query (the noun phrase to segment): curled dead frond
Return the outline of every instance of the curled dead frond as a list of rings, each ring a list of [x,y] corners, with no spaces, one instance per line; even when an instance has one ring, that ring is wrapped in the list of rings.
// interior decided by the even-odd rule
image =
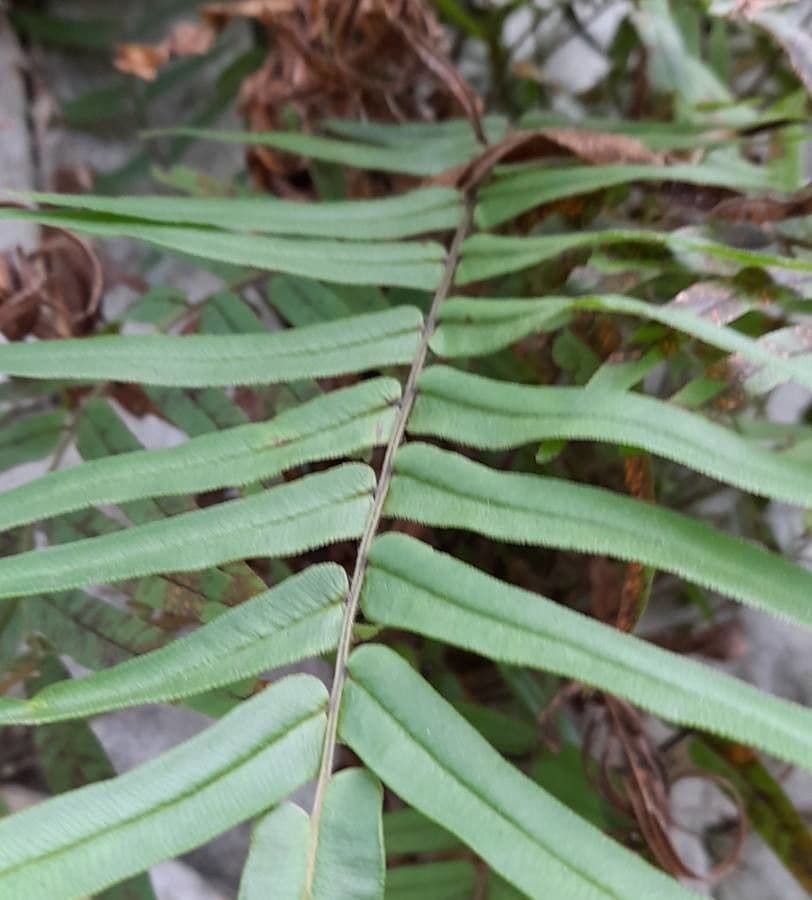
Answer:
[[[72,337],[88,333],[96,319],[103,288],[103,276],[99,259],[86,241],[65,230],[48,228],[39,247],[29,251],[15,249],[0,256],[0,331],[10,340],[19,340],[31,334],[41,337]]]
[[[714,883],[738,864],[747,832],[747,819],[742,799],[732,783],[719,775],[694,769],[671,772],[643,726],[640,713],[627,703],[614,697],[603,695],[592,704],[592,713],[583,746],[584,769],[606,799],[620,812],[633,820],[645,845],[663,869],[676,877]],[[687,778],[696,778],[714,784],[730,799],[736,809],[735,826],[735,839],[725,857],[707,872],[698,872],[685,862],[674,840],[674,835],[680,828],[672,813],[672,792],[677,783]],[[596,772],[591,762],[593,757],[599,762]]]

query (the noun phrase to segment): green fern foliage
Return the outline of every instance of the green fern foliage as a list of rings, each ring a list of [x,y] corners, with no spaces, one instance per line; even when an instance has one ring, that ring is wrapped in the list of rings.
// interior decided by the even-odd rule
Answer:
[[[690,511],[591,480],[584,470],[555,465],[573,442],[614,461],[642,457],[657,475],[685,471],[753,497],[812,507],[809,455],[784,449],[767,422],[741,420],[684,397],[732,354],[768,385],[788,380],[812,390],[810,355],[778,351],[752,324],[760,305],[749,299],[724,323],[676,301],[657,281],[677,271],[681,287],[711,275],[728,283],[746,270],[812,273],[810,254],[739,248],[709,234],[611,227],[521,235],[490,232],[539,204],[619,185],[667,180],[726,187],[738,172],[715,161],[691,166],[498,167],[481,188],[421,187],[382,199],[302,204],[270,199],[30,195],[40,209],[4,209],[2,213],[103,238],[130,237],[194,258],[275,273],[268,285],[269,306],[291,327],[268,330],[234,292],[211,298],[199,313],[197,334],[177,334],[178,299],[153,293],[128,315],[165,333],[3,343],[0,369],[22,392],[36,386],[79,400],[66,412],[24,412],[4,427],[0,467],[51,458],[52,469],[0,496],[1,662],[62,654],[89,670],[0,700],[0,725],[46,726],[142,704],[183,702],[215,719],[204,733],[132,772],[79,788],[0,821],[0,896],[9,900],[78,900],[131,877],[244,821],[256,822],[239,900],[445,897],[680,898],[692,895],[675,880],[558,799],[552,789],[506,758],[523,751],[503,733],[515,710],[487,717],[451,677],[437,680],[414,648],[440,655],[451,647],[488,662],[527,704],[558,677],[628,702],[677,728],[732,739],[800,767],[812,768],[811,711],[643,639],[514,582],[506,548],[519,548],[542,569],[543,549],[623,561],[785,618],[802,629],[812,627],[812,573],[786,556]],[[395,127],[331,121],[325,135],[253,134],[249,140],[333,163],[423,177],[468,164],[481,152],[465,122]],[[633,283],[627,297],[559,279],[543,294],[544,264],[575,256],[598,271],[624,265],[632,248],[655,274]],[[127,427],[122,407],[128,391],[183,433],[176,447],[145,448]],[[577,329],[591,316],[626,330],[639,352],[620,360],[599,358]],[[274,671],[321,656],[332,666],[331,695],[315,676]],[[651,376],[669,353],[679,364],[683,381],[658,388]],[[557,375],[544,380],[533,365],[550,345]],[[311,780],[316,788],[309,810],[286,798]],[[81,462],[60,467],[63,434],[75,443]],[[250,417],[236,387],[259,386]],[[245,135],[196,132],[198,138],[243,142]],[[491,140],[507,133],[504,120],[483,123]],[[753,187],[767,177],[740,159]],[[453,536],[463,532],[476,548],[465,555]],[[347,750],[361,763],[342,769]]]
[[[1,822],[3,851],[0,886],[7,897],[47,896],[64,900],[84,896],[149,867],[153,862],[187,850],[278,802],[315,775],[324,728],[325,687],[310,676],[292,676],[237,709],[206,732],[152,762],[122,776],[63,795]]]

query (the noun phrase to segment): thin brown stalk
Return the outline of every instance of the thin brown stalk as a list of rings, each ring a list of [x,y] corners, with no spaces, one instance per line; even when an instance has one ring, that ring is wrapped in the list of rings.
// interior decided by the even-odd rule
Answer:
[[[311,835],[305,896],[309,897],[312,891],[319,827],[326,789],[333,771],[337,738],[338,720],[343,692],[347,677],[347,664],[352,645],[353,628],[356,617],[370,549],[378,530],[394,469],[395,456],[404,438],[407,422],[415,400],[418,380],[427,360],[430,339],[436,326],[439,309],[452,287],[462,244],[471,226],[474,202],[472,195],[465,198],[462,216],[449,248],[442,277],[425,320],[416,354],[411,366],[396,419],[387,445],[372,504],[359,545],[345,605],[328,708],[325,738],[311,817]]]

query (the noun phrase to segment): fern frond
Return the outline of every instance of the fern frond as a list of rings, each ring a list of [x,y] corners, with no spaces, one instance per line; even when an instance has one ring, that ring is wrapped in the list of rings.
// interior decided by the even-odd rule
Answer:
[[[5,493],[0,510],[0,530],[94,505],[119,503],[151,497],[198,493],[222,487],[236,487],[266,479],[305,463],[342,458],[387,441],[395,412],[394,406],[401,394],[397,380],[380,378],[325,395],[285,411],[268,422],[248,424],[194,438],[181,445],[165,449],[124,452],[51,473]]]
[[[341,900],[347,896],[362,900],[384,900],[385,856],[381,815],[382,811],[383,791],[380,782],[366,770],[361,768],[349,768],[335,774],[328,784],[320,819],[315,851],[314,872],[311,896],[316,900]]]
[[[736,190],[750,189],[763,190],[774,186],[763,168],[753,167],[744,172],[711,160],[702,164],[573,166],[554,167],[520,166],[495,177],[482,189],[475,216],[476,224],[483,229],[493,228],[527,211],[543,204],[621,185],[662,181],[671,181],[704,186],[726,187]]]
[[[443,862],[430,862],[419,864],[401,865],[387,871],[386,888],[386,900],[467,900],[474,895],[477,885],[477,874],[472,863],[460,860],[452,860]],[[494,898],[492,892],[488,898]]]
[[[501,380],[463,371],[465,360],[486,356],[532,334],[563,328],[572,347],[580,312],[632,317],[668,328],[680,358],[691,361],[689,337],[755,365],[745,390],[765,391],[784,379],[812,389],[811,358],[789,330],[752,338],[746,298],[724,326],[683,307],[613,294],[499,297],[522,287],[519,276],[493,286],[494,298],[451,297],[452,288],[526,268],[568,252],[646,245],[679,282],[697,271],[767,266],[773,275],[812,272],[810,259],[742,250],[688,232],[615,229],[522,237],[475,232],[540,203],[622,183],[673,178],[704,185],[771,185],[774,173],[744,162],[730,168],[713,156],[700,165],[572,167],[505,165],[480,190],[431,187],[380,200],[301,204],[263,198],[130,198],[30,196],[51,210],[0,210],[5,215],[108,237],[127,236],[205,260],[273,271],[267,302],[290,328],[270,333],[237,294],[223,293],[195,308],[182,297],[151,297],[112,325],[124,329],[133,319],[171,330],[191,316],[201,334],[97,337],[0,345],[0,371],[71,399],[72,416],[38,412],[10,421],[0,444],[0,470],[74,441],[82,462],[5,493],[0,507],[0,529],[43,522],[35,552],[32,526],[6,536],[0,572],[0,661],[14,667],[22,640],[33,635],[25,664],[44,661],[45,683],[28,682],[29,699],[0,699],[0,725],[54,723],[145,703],[182,702],[220,720],[204,734],[134,772],[47,802],[0,824],[0,896],[63,900],[97,892],[248,818],[259,817],[239,899],[453,898],[487,890],[489,900],[553,896],[589,900],[688,897],[681,885],[601,833],[612,825],[603,808],[578,815],[557,801],[554,781],[570,760],[532,780],[502,758],[534,749],[541,701],[515,686],[540,670],[622,697],[676,725],[723,735],[804,767],[812,757],[812,718],[809,711],[521,589],[403,534],[380,535],[384,518],[472,532],[494,541],[597,553],[670,573],[811,627],[812,574],[784,557],[668,508],[563,479],[497,468],[405,437],[432,437],[456,447],[505,452],[534,442],[585,441],[638,448],[759,496],[812,507],[812,470],[801,456],[770,451],[688,406],[691,382],[668,401],[630,392],[669,352],[661,344],[619,365],[581,344],[588,366],[573,365],[575,386],[526,386],[506,357],[471,364]],[[395,126],[331,121],[324,126],[332,135],[194,133],[202,137],[270,146],[327,161],[424,176],[488,161],[465,122]],[[407,633],[404,648],[457,647],[493,662],[531,714],[484,705],[449,670],[440,695],[403,657],[379,644],[393,640],[387,627]],[[176,447],[146,451],[114,404],[120,396],[162,415],[187,437]],[[331,693],[309,675],[284,678],[254,695],[261,673],[335,651]],[[704,130],[657,128],[640,134],[658,146],[711,140]],[[280,800],[315,777],[312,815]],[[77,590],[121,581],[122,609]],[[227,387],[276,384],[251,407]],[[334,771],[340,741],[368,767]],[[54,664],[58,652],[94,671],[76,680]],[[343,459],[385,447],[378,468]],[[409,806],[381,814],[384,785]],[[410,238],[453,230],[449,245]],[[323,549],[346,539],[358,542],[346,575],[347,548]],[[214,506],[196,494],[235,488]],[[485,132],[500,137],[507,123],[486,118]],[[409,367],[403,384],[385,374],[398,365]],[[492,870],[460,858],[466,846]],[[173,640],[173,629],[200,623],[194,632]],[[429,365],[430,352],[461,366]],[[103,381],[88,397],[76,385]],[[349,388],[325,380],[352,375]],[[263,480],[291,478],[266,489]]]
[[[94,893],[161,860],[188,850],[270,807],[312,777],[317,767],[324,726],[325,689],[317,679],[303,675],[288,677],[246,703],[195,738],[125,775],[57,797],[0,822],[0,893],[11,900],[36,897],[63,900]]]
[[[779,381],[791,380],[812,391],[812,364],[808,356],[787,357],[727,326],[716,325],[693,312],[671,304],[660,305],[618,295],[586,295],[574,298],[554,296],[535,299],[492,299],[450,298],[441,310],[440,324],[431,342],[432,349],[443,357],[479,356],[495,352],[533,333],[554,330],[569,321],[570,315],[576,311],[604,312],[651,320],[699,339],[709,345],[731,353],[738,353],[744,358],[777,373]]]
[[[676,406],[643,395],[626,392],[573,387],[533,387],[496,381],[445,367],[429,367],[420,379],[417,401],[407,429],[414,435],[431,435],[480,449],[506,449],[545,439],[586,440],[637,447],[676,462],[746,491],[808,507],[812,505],[812,468],[763,449],[732,431]]]
[[[362,534],[375,483],[374,471],[362,464],[346,464],[245,498],[101,536],[22,553],[0,560],[0,597],[17,597],[113,582],[144,575],[177,570],[179,563],[186,572],[252,556],[286,556]]]
[[[381,820],[382,786],[367,770],[349,767],[334,776],[327,789],[317,842],[318,855],[315,861],[315,878],[311,896],[316,900],[340,900],[350,897],[360,900],[383,900],[385,865]],[[307,870],[312,838],[309,817],[300,807],[287,803],[265,817],[255,828],[250,853],[240,886],[239,900],[259,900],[267,897],[269,887],[275,900],[299,900],[306,895]]]
[[[42,636],[54,647],[86,668],[93,670],[116,664],[129,658],[161,647],[168,639],[168,635],[155,626],[132,614],[85,592],[73,591],[54,596],[47,594],[31,597],[17,606],[17,613],[21,618],[24,631]]]
[[[455,228],[461,212],[461,196],[452,188],[433,187],[416,190],[398,196],[366,201],[338,201],[313,204],[280,200],[270,197],[174,197],[152,196],[109,197],[35,192],[16,195],[22,199],[62,210],[74,210],[89,213],[89,225],[108,217],[125,224],[133,220],[180,225],[204,226],[227,231],[352,240],[390,240]]]
[[[395,473],[385,509],[385,514],[439,527],[470,530],[500,540],[605,555],[623,560],[638,561],[675,574],[765,611],[786,617],[807,626],[812,625],[812,574],[783,557],[670,510],[614,494],[608,490],[541,476],[496,471],[459,455],[424,444],[413,443],[404,447],[396,458]]]
[[[279,900],[300,900],[306,872],[310,827],[308,814],[300,807],[289,802],[277,807],[260,819],[253,829],[249,854],[241,877],[238,900],[267,900],[270,885],[273,890],[273,896]]]
[[[455,166],[467,163],[480,147],[467,121],[432,123],[421,129],[418,123],[408,123],[400,136],[384,124],[335,121],[325,123],[327,128],[348,139],[290,132],[240,132],[187,128],[164,129],[147,132],[147,136],[175,135],[242,145],[266,146],[326,162],[341,164],[356,168],[423,176],[437,175]],[[501,117],[493,116],[483,120],[483,128],[490,140],[499,139],[505,132],[506,123]]]
[[[45,211],[21,209],[3,209],[3,217],[34,222],[41,225],[73,230],[101,238],[131,238],[189,256],[256,269],[266,269],[347,284],[370,284],[432,289],[441,278],[444,247],[433,241],[411,242],[311,240],[222,231],[204,227],[191,227],[67,211]]]
[[[340,736],[372,771],[415,808],[459,836],[491,866],[531,898],[572,897],[604,900],[608,897],[657,897],[666,900],[685,900],[693,895],[569,811],[508,763],[401,658],[388,648],[368,646],[356,649],[349,662],[350,675],[340,722]]]
[[[385,813],[383,817],[384,842],[388,855],[397,856],[424,853],[436,853],[450,850],[460,847],[460,842],[455,836],[413,809],[405,808]]]
[[[370,621],[415,632],[495,660],[549,671],[625,698],[643,708],[677,724],[709,731],[759,748],[796,765],[812,768],[812,712],[799,704],[770,696],[735,678],[716,672],[711,679],[707,667],[666,651],[529,592],[517,589],[404,535],[382,535],[373,546],[361,606]]]
[[[722,260],[743,268],[748,266],[771,267],[801,272],[812,272],[812,260],[739,249],[712,240],[676,232],[660,232],[652,230],[604,229],[600,230],[531,237],[522,237],[479,233],[472,236],[465,243],[456,281],[457,285],[463,285],[522,270],[552,258],[565,251],[628,244],[657,247],[677,253],[693,254],[698,270],[713,273],[713,268],[707,260]]]
[[[29,344],[11,343],[0,346],[0,370],[10,375],[34,378],[123,381],[146,384],[197,387],[266,384],[337,375],[410,362],[416,350],[423,319],[418,309],[404,306],[388,311],[360,316],[342,322],[321,324],[295,330],[261,334],[168,336],[160,335],[91,338]]]
[[[3,424],[0,436],[0,470],[5,471],[17,465],[47,457],[56,447],[65,424],[65,416],[57,412],[49,412],[30,415]]]
[[[341,620],[340,605],[346,595],[347,579],[343,569],[332,563],[310,568],[230,610],[196,631],[163,647],[120,664],[80,678],[54,683],[25,701],[0,697],[0,724],[38,724],[95,715],[117,709],[152,703],[171,702],[254,676],[266,669],[276,668],[318,655],[336,647]]]

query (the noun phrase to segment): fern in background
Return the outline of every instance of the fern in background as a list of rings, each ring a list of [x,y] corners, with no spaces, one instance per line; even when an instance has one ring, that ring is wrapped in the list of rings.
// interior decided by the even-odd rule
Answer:
[[[81,719],[142,704],[180,702],[215,719],[206,731],[137,770],[82,786],[0,821],[0,897],[78,899],[125,882],[142,899],[152,894],[138,874],[247,820],[256,820],[239,898],[519,897],[678,898],[692,894],[648,859],[612,839],[614,814],[568,801],[556,772],[528,772],[504,758],[523,753],[520,721],[466,702],[414,647],[454,648],[494,662],[533,718],[550,701],[548,673],[640,708],[697,739],[706,754],[735,741],[801,768],[812,769],[812,711],[633,635],[657,572],[808,627],[812,624],[812,573],[764,545],[668,506],[668,494],[590,485],[588,476],[558,465],[569,442],[588,442],[648,476],[688,469],[753,497],[812,506],[812,471],[803,441],[786,450],[786,434],[762,417],[740,418],[710,404],[733,383],[755,402],[782,381],[812,389],[810,356],[790,346],[812,268],[806,246],[741,247],[709,228],[653,228],[604,219],[592,230],[513,227],[530,210],[621,185],[666,182],[759,191],[778,187],[775,171],[751,165],[736,153],[737,132],[702,163],[519,164],[479,146],[465,121],[400,126],[330,122],[325,135],[193,133],[195,137],[263,144],[328,163],[427,178],[456,168],[453,185],[422,187],[382,199],[301,204],[268,198],[29,196],[39,209],[3,209],[3,214],[102,238],[127,237],[228,268],[233,283],[269,269],[268,301],[290,328],[270,331],[237,294],[223,291],[200,308],[198,334],[115,335],[0,345],[6,406],[17,405],[0,444],[2,468],[49,455],[66,429],[83,460],[10,489],[0,501],[5,556],[0,562],[0,659],[28,695],[0,699],[0,725],[85,729]],[[516,583],[506,559],[524,560],[525,546],[619,559],[639,581],[616,622],[604,622]],[[120,416],[128,389],[188,437],[175,447],[141,447]],[[169,330],[190,310],[159,290],[125,315]],[[637,352],[600,358],[578,334],[584,320],[630,336]],[[638,134],[644,151],[715,139],[712,130],[686,128]],[[77,399],[69,411],[26,411],[17,401],[37,384]],[[517,130],[490,116],[483,129],[493,146],[551,138],[551,132]],[[563,377],[549,385],[512,346],[547,347]],[[266,677],[269,671],[321,656],[331,660],[331,690],[309,673]],[[746,289],[753,272],[762,273],[784,327],[768,331],[758,291]],[[253,422],[235,399],[234,386],[274,386]],[[311,780],[317,785],[311,814],[286,798]],[[725,287],[736,295],[723,312],[706,300]],[[70,678],[57,656],[69,656],[89,673]],[[499,565],[481,564],[476,547],[496,547]],[[569,740],[558,760],[567,779],[582,770],[566,764]],[[674,377],[657,382],[650,377],[665,359]],[[404,803],[384,814],[384,788]],[[340,769],[339,746],[358,761]],[[571,130],[587,142],[596,130]]]

